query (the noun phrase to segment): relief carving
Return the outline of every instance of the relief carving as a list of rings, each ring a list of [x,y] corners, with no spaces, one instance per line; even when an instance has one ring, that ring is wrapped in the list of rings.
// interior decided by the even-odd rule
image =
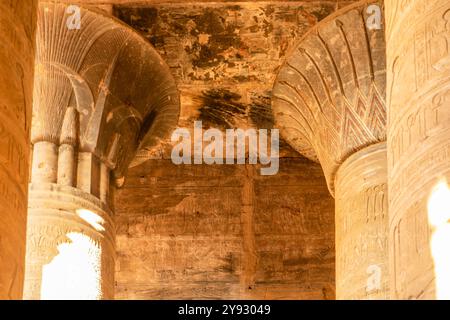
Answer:
[[[321,22],[301,39],[281,69],[274,87],[273,107],[276,122],[284,138],[301,153],[312,160],[320,162],[325,172],[330,191],[334,193],[334,176],[338,167],[349,155],[368,145],[384,141],[386,137],[385,85],[385,62],[383,53],[384,43],[384,27],[380,30],[368,30],[365,21],[366,15],[365,8],[377,1],[370,1],[366,3],[350,6]]]
[[[79,151],[91,153],[108,165],[117,179],[122,178],[129,164],[138,150],[152,148],[157,141],[164,139],[177,124],[179,108],[179,101],[177,89],[169,70],[151,45],[133,31],[111,17],[81,8],[82,27],[68,30],[65,25],[67,13],[65,5],[42,2],[39,7],[39,22],[37,32],[37,69],[35,80],[32,137],[32,142],[46,141],[58,144],[61,133],[66,108],[75,108],[79,115],[78,133]],[[121,136],[115,148],[116,155],[111,154],[110,138]],[[60,36],[54,38],[54,30],[65,30]],[[126,91],[121,83],[129,79]],[[147,117],[152,117],[151,122],[144,127]],[[109,46],[107,51],[101,50],[105,46]],[[117,163],[111,163],[113,158]]]

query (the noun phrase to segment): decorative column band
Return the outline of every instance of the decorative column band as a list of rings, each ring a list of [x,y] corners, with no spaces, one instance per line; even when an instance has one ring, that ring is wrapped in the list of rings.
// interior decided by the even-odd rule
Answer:
[[[29,193],[29,208],[28,215],[29,225],[27,239],[27,264],[24,295],[24,299],[112,299],[114,290],[114,263],[115,259],[114,234],[115,230],[110,210],[97,198],[76,188],[52,184],[40,184],[30,184]]]
[[[387,206],[388,202],[387,191],[387,176],[386,143],[382,142],[363,149],[350,156],[340,167],[336,176],[336,217],[335,221],[336,227],[336,284],[337,296],[341,299],[389,299],[389,288],[387,236],[388,221]]]

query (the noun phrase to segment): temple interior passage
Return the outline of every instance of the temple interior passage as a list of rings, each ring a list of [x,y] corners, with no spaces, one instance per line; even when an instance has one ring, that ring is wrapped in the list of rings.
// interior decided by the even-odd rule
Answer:
[[[193,300],[335,300],[450,299],[450,25],[450,2],[446,0],[267,0],[196,0],[0,0],[0,241],[0,300]]]

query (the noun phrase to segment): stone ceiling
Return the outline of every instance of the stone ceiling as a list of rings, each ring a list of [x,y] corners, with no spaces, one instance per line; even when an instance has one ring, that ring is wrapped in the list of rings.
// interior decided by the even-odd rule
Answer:
[[[275,78],[286,54],[298,38],[319,21],[340,8],[357,1],[188,1],[168,1],[92,0],[70,1],[60,0],[60,2],[100,5],[121,20],[140,32],[144,37],[150,41],[169,66],[177,82],[181,100],[180,127],[193,128],[194,120],[202,120],[205,128],[211,127],[223,129],[230,128],[255,128],[259,129],[272,128],[274,124],[271,107],[271,92]],[[165,158],[170,156],[170,145],[166,143],[148,154],[149,158]],[[299,156],[287,144],[281,142],[281,156]]]

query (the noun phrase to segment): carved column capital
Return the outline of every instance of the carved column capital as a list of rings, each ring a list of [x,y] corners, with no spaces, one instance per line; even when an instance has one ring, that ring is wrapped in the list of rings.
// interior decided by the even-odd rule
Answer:
[[[384,24],[381,16],[379,28],[371,29],[366,25],[370,15],[369,6],[375,4],[379,6],[381,14],[382,1],[362,1],[356,4],[346,7],[320,22],[301,39],[293,49],[280,70],[273,91],[273,106],[276,123],[285,139],[298,151],[309,159],[321,162],[330,190],[334,194],[335,174],[340,165],[353,153],[374,143],[385,141],[386,137],[385,78],[385,53]]]
[[[69,5],[41,2],[39,6],[37,36],[37,49],[32,132],[32,143],[43,141],[61,144],[67,141],[75,143],[80,152],[91,153],[111,169],[116,179],[121,179],[137,151],[151,148],[170,133],[177,123],[179,111],[179,97],[175,82],[168,67],[150,44],[128,26],[96,9],[80,7],[79,29],[70,29],[67,25],[72,13],[66,11]]]
[[[118,184],[122,183],[127,169],[138,150],[144,151],[151,148],[168,135],[178,122],[179,100],[175,82],[168,67],[150,44],[129,27],[99,11],[78,7],[80,11],[78,28],[69,28],[67,24],[72,11],[67,12],[68,5],[42,2],[39,6],[37,37],[37,49],[32,131],[33,157],[30,191],[26,277],[26,299],[112,299],[114,289],[114,228],[112,210],[114,189],[110,177]]]

